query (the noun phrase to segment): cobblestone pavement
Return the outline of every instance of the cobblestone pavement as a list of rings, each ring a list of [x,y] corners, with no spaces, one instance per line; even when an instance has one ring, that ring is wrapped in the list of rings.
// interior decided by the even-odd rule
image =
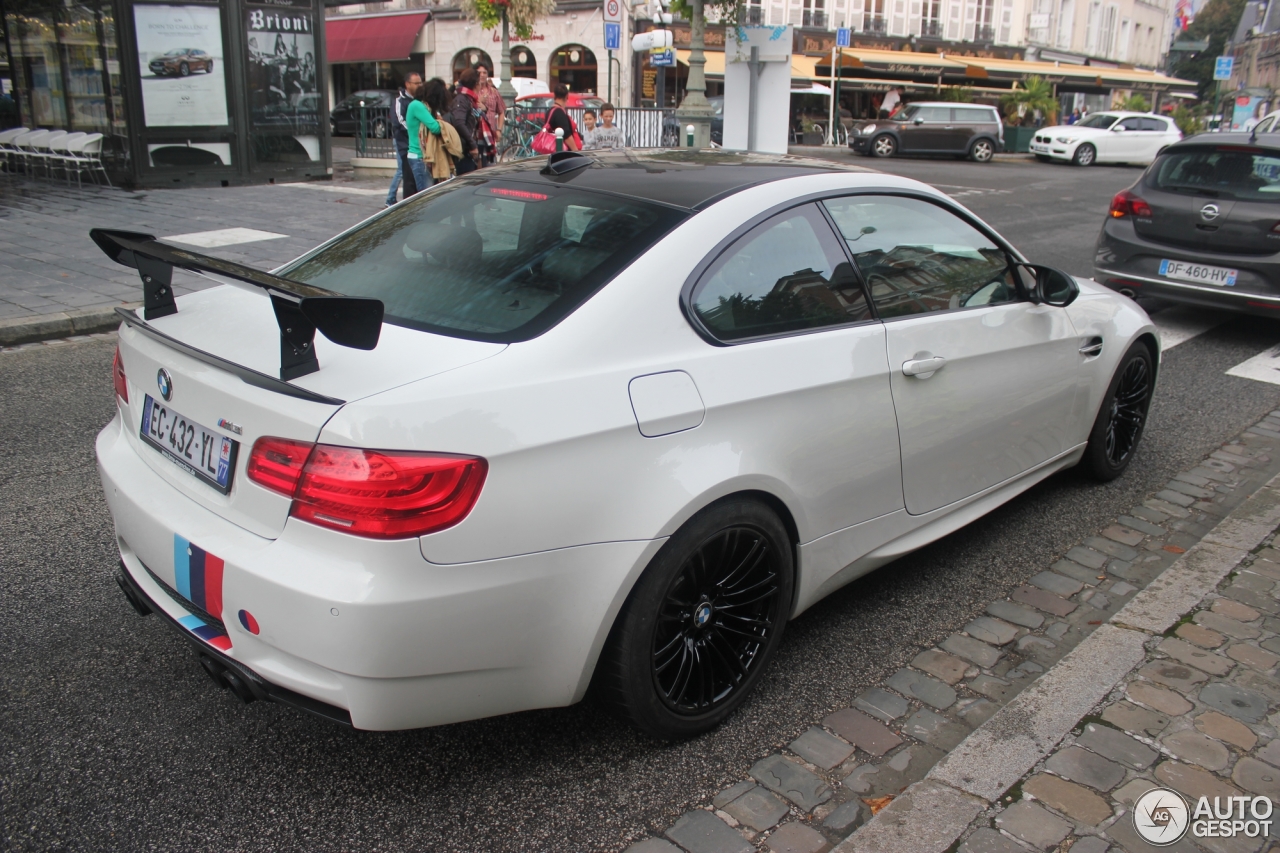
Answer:
[[[663,835],[635,842],[627,853],[751,853],[822,853],[850,836],[840,850],[882,850],[874,838],[859,846],[856,830],[926,775],[983,724],[1118,612],[1239,506],[1280,473],[1280,411],[1276,411],[1100,531],[1071,547],[1057,560],[936,646],[922,651],[905,667],[818,722],[778,752],[753,764],[749,776],[685,813]],[[963,853],[1011,853],[1032,849],[1101,853],[1114,843],[1133,853],[1152,849],[1136,839],[1127,810],[1135,798],[1159,782],[1192,796],[1249,792],[1280,796],[1280,721],[1266,716],[1280,704],[1280,602],[1272,594],[1280,580],[1280,550],[1262,549],[1165,635],[1149,640],[1145,662],[1112,660],[1099,665],[1134,671],[1103,700],[1091,699],[1070,719],[1079,723],[1056,751],[1005,793],[1006,783],[988,797],[1000,803],[986,811],[977,796],[960,806],[963,847],[955,843],[958,831],[932,845],[927,826],[910,823],[904,850],[959,850]],[[1112,683],[1085,666],[1076,699],[1093,683]],[[1257,844],[1205,848],[1217,851],[1257,851]],[[948,807],[941,801],[926,813],[936,820]]]
[[[142,288],[136,271],[111,262],[86,236],[92,227],[111,227],[150,233],[163,237],[234,227],[285,235],[277,238],[196,250],[267,269],[280,265],[383,208],[386,186],[384,181],[334,181],[251,186],[128,191],[97,186],[70,187],[56,181],[39,181],[0,175],[0,321],[139,302]],[[179,274],[174,283],[178,295],[207,285],[195,275]]]

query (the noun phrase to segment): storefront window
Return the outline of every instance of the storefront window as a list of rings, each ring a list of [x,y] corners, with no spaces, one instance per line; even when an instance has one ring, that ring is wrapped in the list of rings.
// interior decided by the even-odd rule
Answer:
[[[116,151],[122,156],[125,148],[121,143],[127,132],[114,14],[109,0],[84,0],[57,5],[39,0],[6,0],[7,22],[12,50],[11,65],[12,82],[24,125],[84,132],[101,132],[109,138],[103,149],[108,162]]]

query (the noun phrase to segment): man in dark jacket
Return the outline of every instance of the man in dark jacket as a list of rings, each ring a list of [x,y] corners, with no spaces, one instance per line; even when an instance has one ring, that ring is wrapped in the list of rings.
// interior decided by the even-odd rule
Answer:
[[[393,105],[394,118],[391,122],[397,158],[397,168],[386,201],[388,207],[394,204],[397,185],[403,180],[403,198],[407,199],[418,191],[414,178],[407,159],[408,149],[407,110],[423,83],[421,75],[416,72],[410,72],[405,78],[404,82]]]
[[[478,73],[474,67],[469,67],[462,72],[456,84],[457,92],[445,117],[458,133],[462,143],[463,157],[457,161],[456,168],[457,175],[462,175],[477,169],[479,165],[479,155],[476,137],[481,111],[478,96],[475,89],[478,84]]]

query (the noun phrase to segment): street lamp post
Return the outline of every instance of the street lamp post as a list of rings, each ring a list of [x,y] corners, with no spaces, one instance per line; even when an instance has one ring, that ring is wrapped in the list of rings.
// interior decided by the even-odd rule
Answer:
[[[495,4],[501,8],[502,39],[501,44],[501,82],[498,90],[504,101],[510,104],[514,103],[517,93],[511,82],[511,78],[513,71],[511,60],[508,12],[508,3],[501,0],[495,0]]]
[[[680,125],[692,125],[694,129],[691,147],[700,149],[709,147],[712,109],[706,98],[704,42],[705,26],[704,0],[691,0],[691,36],[689,70],[685,97],[675,114]]]

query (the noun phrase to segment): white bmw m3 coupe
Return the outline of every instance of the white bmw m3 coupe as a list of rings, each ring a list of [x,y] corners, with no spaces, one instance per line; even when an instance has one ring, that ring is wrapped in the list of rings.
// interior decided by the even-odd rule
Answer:
[[[977,518],[1058,471],[1080,464],[1101,481],[1120,475],[1135,455],[1161,360],[1155,326],[1130,299],[1031,262],[965,209],[925,183],[826,162],[713,151],[556,154],[453,179],[371,218],[271,274],[185,251],[135,232],[95,230],[91,236],[115,260],[139,270],[146,307],[123,313],[114,377],[119,411],[97,438],[97,462],[118,535],[121,587],[136,609],[171,621],[218,683],[244,701],[270,699],[364,730],[406,729],[574,703],[591,688],[637,727],[665,739],[712,728],[745,701],[776,649],[787,622],[838,587]],[[175,267],[216,278],[222,285],[174,300],[170,281]]]

